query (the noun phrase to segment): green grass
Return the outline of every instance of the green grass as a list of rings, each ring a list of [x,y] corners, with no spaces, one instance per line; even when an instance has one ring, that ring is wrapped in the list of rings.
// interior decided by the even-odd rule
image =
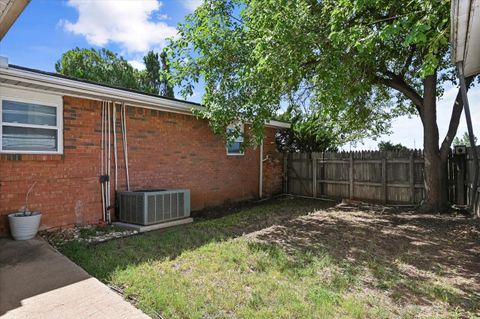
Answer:
[[[222,218],[201,220],[189,225],[112,241],[97,245],[89,245],[78,242],[70,242],[61,248],[62,252],[94,276],[107,283],[122,289],[125,297],[133,301],[135,305],[154,318],[368,318],[415,317],[423,311],[413,307],[407,309],[395,304],[395,292],[400,288],[432,302],[446,303],[448,312],[433,313],[432,318],[455,318],[459,304],[456,290],[450,286],[417,281],[397,271],[382,259],[370,259],[366,262],[349,261],[345,258],[340,258],[327,249],[294,249],[288,253],[277,244],[259,241],[243,236],[243,232],[258,230],[321,208],[324,203],[306,200],[290,200],[269,202]],[[386,303],[375,295],[393,295]],[[368,276],[375,278],[374,282],[365,282]],[[366,292],[366,288],[373,290],[373,294]]]

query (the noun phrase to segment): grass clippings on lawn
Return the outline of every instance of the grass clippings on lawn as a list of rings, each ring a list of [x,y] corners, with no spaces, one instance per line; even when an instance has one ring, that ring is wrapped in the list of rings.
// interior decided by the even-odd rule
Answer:
[[[119,289],[143,311],[155,318],[408,318],[475,318],[480,312],[480,227],[478,221],[460,217],[450,217],[404,213],[391,214],[343,207],[332,207],[331,203],[316,200],[294,199],[284,199],[262,203],[216,219],[201,219],[192,224],[94,245],[78,242],[67,242],[60,250],[93,275],[106,283]]]

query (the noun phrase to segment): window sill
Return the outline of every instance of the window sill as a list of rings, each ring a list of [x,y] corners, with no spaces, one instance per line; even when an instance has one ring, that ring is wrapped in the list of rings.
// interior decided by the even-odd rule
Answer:
[[[15,153],[17,154],[9,153],[1,153],[0,155],[0,159],[3,161],[58,161],[63,160],[63,154],[57,154],[59,153],[53,154],[23,154]]]

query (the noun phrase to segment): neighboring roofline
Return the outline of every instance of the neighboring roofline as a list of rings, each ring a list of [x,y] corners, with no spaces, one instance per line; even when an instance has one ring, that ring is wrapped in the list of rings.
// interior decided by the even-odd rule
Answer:
[[[61,75],[55,73],[42,71],[14,65],[10,65],[7,67],[0,67],[0,84],[5,81],[13,82],[15,87],[21,83],[28,88],[52,91],[58,93],[56,94],[75,96],[98,100],[109,100],[119,102],[123,102],[130,105],[176,113],[192,115],[192,109],[204,107],[198,103],[164,97],[147,93],[95,83],[90,81],[81,80]],[[264,124],[268,127],[283,128],[289,128],[291,124],[284,122],[273,120]]]
[[[18,17],[23,11],[27,5],[31,0],[11,0],[0,14],[0,39],[1,41],[11,27]]]

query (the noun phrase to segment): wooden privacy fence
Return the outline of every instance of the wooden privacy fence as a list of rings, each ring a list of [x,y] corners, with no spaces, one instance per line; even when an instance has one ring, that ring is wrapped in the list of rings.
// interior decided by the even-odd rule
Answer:
[[[284,156],[284,170],[285,174],[284,193],[306,196],[336,198],[346,198],[397,204],[419,204],[424,198],[424,161],[423,152],[419,150],[407,151],[388,152],[374,151],[310,153],[289,153]],[[472,191],[474,162],[473,161],[473,149],[467,147],[465,153],[457,152],[449,157],[447,168],[448,184],[448,193],[450,204],[469,205]],[[480,193],[474,209],[480,217]],[[477,147],[477,152],[480,158],[480,147]]]
[[[455,197],[455,203],[462,205],[465,204],[471,205],[470,204],[471,195],[474,176],[474,172],[473,149],[468,147],[465,156],[455,156],[452,161],[457,168],[456,170],[455,179],[451,184],[453,184],[455,189],[454,193]],[[474,210],[476,215],[480,217],[480,194],[477,194],[477,202],[474,206]],[[479,159],[480,157],[480,147],[478,145],[476,149]],[[477,192],[479,192],[480,188],[477,188]]]
[[[284,187],[286,193],[305,196],[336,198],[347,198],[401,204],[412,204],[419,203],[424,197],[423,171],[424,161],[422,151],[402,151],[396,152],[362,151],[363,152],[313,153],[290,153],[284,157],[284,166],[286,174]]]

